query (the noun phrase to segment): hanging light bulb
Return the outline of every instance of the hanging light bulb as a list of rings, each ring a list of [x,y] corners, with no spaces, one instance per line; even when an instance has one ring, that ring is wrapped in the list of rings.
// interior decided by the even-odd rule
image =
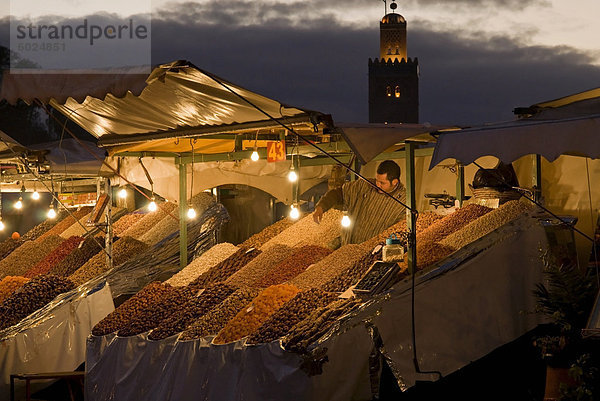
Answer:
[[[52,219],[56,218],[57,215],[55,210],[54,209],[54,204],[52,203],[47,213],[47,217],[50,219]]]
[[[299,218],[300,214],[300,212],[296,205],[292,205],[290,210],[289,217],[293,220],[295,220]]]
[[[151,200],[151,201],[148,206],[148,210],[151,212],[155,212],[157,209],[157,205],[155,201],[154,196]]]
[[[0,231],[4,230],[5,226],[2,220],[1,221],[1,216],[0,219]]]
[[[193,207],[189,207],[187,213],[187,217],[190,219],[194,219],[197,215],[195,209]]]
[[[341,225],[346,228],[350,226],[351,225],[351,221],[348,215],[346,214],[344,214],[341,221]]]
[[[259,160],[259,158],[260,158],[256,148],[255,148],[252,154],[251,155],[251,160],[255,162]]]
[[[14,205],[15,208],[19,210],[22,209],[23,206],[22,197],[21,195],[18,200]]]
[[[119,198],[124,199],[127,197],[127,192],[124,186],[119,190],[118,194]]]
[[[293,165],[292,165],[290,170],[288,174],[288,180],[291,182],[295,182],[298,180],[298,176],[294,169]]]
[[[31,196],[33,200],[39,200],[40,196],[39,192],[36,190],[35,189]]]

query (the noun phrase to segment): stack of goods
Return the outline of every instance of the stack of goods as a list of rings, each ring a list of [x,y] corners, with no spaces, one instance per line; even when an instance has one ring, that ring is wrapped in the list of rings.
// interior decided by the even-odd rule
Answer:
[[[357,283],[360,279],[375,261],[381,260],[382,256],[380,248],[377,252],[373,251],[368,253],[348,268],[329,281],[322,287],[324,291],[337,292],[343,292],[351,286]]]
[[[17,248],[25,242],[21,239],[16,239],[16,240],[10,237],[0,243],[0,259],[2,259],[9,255],[12,252]]]
[[[237,287],[249,286],[253,286],[255,282],[261,279],[271,270],[293,253],[293,249],[284,245],[277,244],[267,249],[228,278],[226,282]]]
[[[132,227],[146,215],[143,213],[137,212],[133,212],[127,214],[119,219],[115,222],[114,222],[112,226],[114,235],[121,237],[123,232]]]
[[[0,261],[0,277],[4,277],[10,275],[17,276],[21,276],[40,261],[57,247],[64,241],[59,235],[50,235],[42,239],[41,237],[35,241],[27,241],[22,245]]]
[[[152,340],[160,340],[183,331],[191,324],[197,320],[223,301],[237,289],[234,287],[223,283],[219,283],[207,287],[201,294],[192,298],[177,311],[173,311],[171,315],[164,320],[150,333],[148,338]]]
[[[70,276],[69,279],[78,285],[80,285],[94,278],[108,270],[108,266],[106,262],[106,255],[103,251],[93,256],[93,257]],[[122,237],[113,244],[113,267],[118,266],[133,257],[137,255],[149,247],[145,244],[130,237]]]
[[[531,210],[530,205],[516,200],[512,200],[503,204],[498,208],[469,223],[459,230],[449,235],[438,243],[445,246],[455,249],[459,249],[472,242],[486,235],[500,227],[512,221],[524,213]]]
[[[88,231],[92,230],[95,227],[87,227],[87,223],[93,213],[89,213],[84,216],[78,219],[76,222],[59,234],[62,238],[67,239],[73,236],[83,236]]]
[[[174,294],[174,288],[168,285],[161,284],[160,282],[152,282],[122,304],[98,323],[92,328],[92,334],[98,336],[106,335],[112,333],[131,327],[132,324],[137,318],[148,310],[157,309],[170,294]]]
[[[30,230],[25,234],[21,238],[22,241],[35,240],[44,234],[55,226],[68,216],[67,210],[62,210],[57,213],[56,218],[52,219],[47,219]]]
[[[179,220],[174,212],[173,215],[167,215],[158,222],[144,234],[138,237],[139,241],[151,246],[156,244],[169,235],[173,233],[179,229]]]
[[[340,236],[341,232],[341,228],[340,221],[343,215],[342,211],[331,209],[324,214],[320,224],[315,223],[311,214],[306,216],[265,243],[261,248],[263,251],[277,244],[293,247],[304,245],[317,245],[326,247],[336,238]]]
[[[58,295],[74,288],[74,284],[68,280],[60,277],[49,275],[44,275],[33,278],[15,291],[6,299],[0,305],[0,330],[13,326],[32,313],[49,303]]]
[[[173,286],[185,286],[194,280],[214,266],[215,266],[229,257],[239,250],[238,246],[228,243],[219,243],[200,255],[179,272],[166,281],[164,282]]]
[[[400,239],[405,244],[408,237],[408,231],[405,218],[385,230],[376,236],[366,241],[370,245],[375,246],[379,244],[384,244],[386,239],[393,235]],[[416,228],[416,232],[419,233],[427,228],[437,221],[443,218],[443,216],[433,212],[420,213],[417,219]]]
[[[43,259],[25,273],[23,277],[31,278],[39,275],[48,273],[55,266],[63,260],[76,249],[83,240],[83,238],[78,236],[74,236],[64,241]]]
[[[92,208],[91,206],[86,206],[74,211],[73,211],[58,223],[35,240],[38,242],[48,236],[53,235],[58,236],[74,224],[77,224],[77,220],[85,216],[91,212]]]
[[[30,279],[20,276],[7,276],[0,281],[0,304],[6,299],[16,290],[24,285]]]
[[[305,318],[312,312],[318,308],[323,307],[334,301],[337,296],[317,289],[312,289],[297,294],[266,320],[248,339],[247,344],[254,344],[267,343],[275,340],[287,334],[292,327]]]
[[[259,328],[269,317],[300,291],[295,286],[284,284],[279,285],[271,286],[264,290],[249,304],[245,307],[231,320],[227,324],[217,335],[213,341],[214,344],[223,344],[239,340],[249,335]]]
[[[174,214],[175,217],[177,217],[175,212],[176,204],[169,202],[158,205],[158,210],[152,213],[148,213],[133,226],[123,232],[121,236],[124,237],[128,236],[138,240],[142,236],[147,233],[158,223],[163,219],[170,214]]]
[[[285,349],[300,353],[306,352],[307,347],[324,335],[333,325],[337,321],[357,306],[361,304],[361,301],[357,299],[345,299],[335,301],[324,307],[319,308],[311,313],[310,315],[295,325],[284,339],[282,343]]]
[[[240,288],[230,295],[221,303],[188,327],[181,335],[180,340],[191,340],[201,338],[210,335],[215,335],[224,328],[227,323],[244,307],[250,303],[258,294],[259,290],[255,288]]]
[[[88,237],[75,249],[61,261],[50,269],[49,274],[57,275],[63,277],[67,277],[72,274],[97,254],[103,250],[104,240],[100,238]]]
[[[257,288],[265,288],[272,285],[281,284],[292,279],[307,269],[311,265],[318,262],[333,252],[329,249],[314,245],[307,245],[296,249],[293,253],[264,275],[263,278],[254,283]]]
[[[239,249],[239,250],[226,259],[211,268],[187,285],[198,290],[205,287],[210,284],[224,281],[260,254],[261,251],[254,249]]]
[[[195,209],[197,215],[201,215],[208,209],[216,203],[214,196],[209,192],[202,191],[192,197],[189,201],[189,205]]]
[[[267,227],[258,233],[253,235],[245,241],[238,246],[241,248],[259,248],[274,237],[278,235],[283,231],[295,223],[290,218],[284,218]]]
[[[328,282],[341,273],[349,268],[366,255],[371,252],[371,248],[363,244],[348,244],[343,246],[313,265],[290,281],[290,283],[302,289],[321,288]]]

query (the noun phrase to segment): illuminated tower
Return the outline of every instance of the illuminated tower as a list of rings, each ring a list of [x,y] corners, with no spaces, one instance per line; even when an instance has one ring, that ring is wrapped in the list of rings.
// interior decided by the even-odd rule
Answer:
[[[406,21],[402,15],[395,13],[397,6],[393,1],[390,5],[392,12],[385,15],[380,22],[380,54],[379,59],[369,59],[369,123],[417,123],[419,119],[418,58],[411,59],[407,57],[406,32]]]

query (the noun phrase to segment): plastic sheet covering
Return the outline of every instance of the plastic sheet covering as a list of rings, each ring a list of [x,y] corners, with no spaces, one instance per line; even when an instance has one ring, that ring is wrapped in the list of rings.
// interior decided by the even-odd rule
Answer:
[[[398,283],[388,291],[370,300],[335,323],[333,327],[309,348],[306,356],[283,350],[279,341],[255,346],[246,346],[243,340],[223,345],[211,345],[212,337],[189,341],[178,341],[178,335],[159,341],[147,341],[147,333],[133,337],[121,338],[112,335],[89,338],[87,346],[86,401],[132,399],[157,400],[324,400],[371,400],[374,396],[369,369],[374,347],[388,361],[401,387],[405,389],[414,385],[416,380],[433,380],[437,378],[416,374],[412,360],[410,279]],[[527,312],[533,311],[535,300],[531,291],[536,283],[541,281],[543,266],[539,251],[547,248],[546,235],[534,217],[523,216],[458,251],[416,278],[416,339],[419,363],[422,370],[437,370],[446,375],[462,367],[527,332],[538,324],[538,316]]]
[[[10,374],[61,371],[73,371],[85,360],[86,340],[93,326],[115,309],[110,290],[104,281],[93,287],[80,288],[60,295],[47,305],[33,313],[18,324],[0,332],[0,370],[1,374],[0,391],[0,399],[9,399],[10,389]],[[24,391],[24,381],[15,381],[17,400]]]
[[[132,295],[136,293],[147,284],[155,280],[164,281],[180,270],[179,259],[179,229],[150,248],[103,275],[110,284],[114,299],[123,295]],[[198,255],[204,252],[216,244],[216,235],[221,226],[230,219],[225,207],[217,202],[204,211],[202,215],[196,218],[192,223],[188,223],[187,233],[188,241],[188,260],[192,260]]]

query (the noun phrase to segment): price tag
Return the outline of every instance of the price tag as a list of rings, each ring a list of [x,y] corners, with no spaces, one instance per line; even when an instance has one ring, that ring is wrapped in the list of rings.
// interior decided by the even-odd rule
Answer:
[[[286,151],[285,142],[281,141],[267,141],[267,162],[271,162],[286,161]]]

